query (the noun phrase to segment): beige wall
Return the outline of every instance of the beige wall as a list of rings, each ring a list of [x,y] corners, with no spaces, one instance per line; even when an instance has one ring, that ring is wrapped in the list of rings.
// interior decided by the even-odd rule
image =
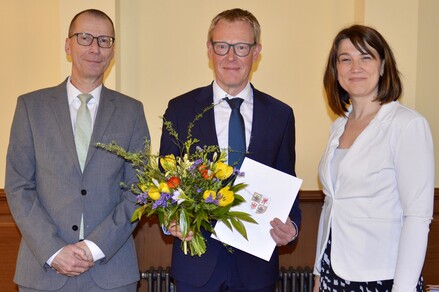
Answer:
[[[194,88],[208,84],[214,78],[206,54],[206,33],[212,17],[222,10],[238,6],[233,0],[215,1],[194,0],[186,1],[103,0],[97,1],[79,0],[21,0],[11,1],[1,0],[0,33],[7,41],[1,46],[2,66],[0,72],[3,95],[0,101],[1,114],[0,119],[0,189],[4,186],[5,158],[10,127],[17,95],[39,88],[58,84],[70,73],[70,65],[63,51],[69,21],[78,11],[91,7],[105,10],[116,22],[116,61],[106,80],[106,85],[143,101],[153,141],[153,147],[157,150],[160,134],[160,120],[169,99]],[[296,116],[297,146],[297,174],[304,179],[303,190],[319,189],[316,168],[327,141],[329,127],[334,117],[329,113],[322,90],[322,74],[332,39],[342,27],[357,22],[373,26],[378,29],[391,44],[403,75],[405,92],[402,102],[418,110],[430,121],[435,141],[436,156],[439,157],[439,116],[432,111],[439,108],[436,95],[439,91],[436,70],[439,65],[438,49],[439,15],[439,2],[435,0],[354,0],[317,0],[313,1],[281,0],[274,1],[267,6],[267,0],[240,0],[239,7],[252,11],[258,18],[262,26],[262,56],[251,80],[257,88],[279,98],[293,107]],[[439,186],[439,175],[436,173],[436,186]]]

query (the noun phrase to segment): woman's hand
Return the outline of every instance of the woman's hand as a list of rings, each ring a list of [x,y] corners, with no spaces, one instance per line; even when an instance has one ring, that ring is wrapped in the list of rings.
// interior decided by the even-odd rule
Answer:
[[[320,281],[320,277],[319,275],[315,275],[314,280],[314,285],[313,292],[319,292]]]

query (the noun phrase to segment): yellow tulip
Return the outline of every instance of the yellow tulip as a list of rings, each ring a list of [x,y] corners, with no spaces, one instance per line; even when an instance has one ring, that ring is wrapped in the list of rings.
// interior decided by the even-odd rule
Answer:
[[[226,206],[230,204],[234,201],[234,192],[229,190],[229,188],[228,186],[223,188],[218,192],[217,199],[219,199],[219,201],[218,205],[221,206]]]
[[[161,192],[168,193],[169,195],[170,191],[170,190],[166,182],[161,182],[159,185],[159,191]]]
[[[172,154],[168,155],[165,155],[167,156],[160,158],[160,164],[165,171],[167,172],[176,170],[176,160],[174,155]]]
[[[159,199],[160,199],[161,195],[159,191],[156,187],[151,187],[149,190],[148,195],[151,199],[155,201]]]
[[[222,162],[217,162],[214,167],[215,171],[215,175],[218,179],[223,180],[224,180],[230,177],[233,173],[233,167],[230,166]]]
[[[216,199],[216,192],[212,190],[207,190],[203,193],[203,197],[205,201],[210,195],[212,198],[212,199]]]

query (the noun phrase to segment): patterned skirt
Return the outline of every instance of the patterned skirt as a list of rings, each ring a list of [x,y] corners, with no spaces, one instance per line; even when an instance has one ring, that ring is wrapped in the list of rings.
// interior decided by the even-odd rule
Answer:
[[[320,287],[319,291],[328,292],[359,292],[357,291],[366,292],[391,292],[393,284],[393,279],[370,282],[358,282],[348,281],[341,278],[336,275],[332,268],[331,263],[330,257],[331,247],[331,234],[330,234],[324,254],[321,262],[320,283]],[[422,276],[420,276],[416,289],[417,292],[422,292],[424,291],[423,287],[424,285]]]

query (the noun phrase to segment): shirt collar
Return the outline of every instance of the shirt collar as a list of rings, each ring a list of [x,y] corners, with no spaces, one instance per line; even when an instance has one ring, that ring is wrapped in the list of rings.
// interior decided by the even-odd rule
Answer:
[[[69,77],[66,86],[67,89],[68,103],[70,106],[75,100],[79,100],[77,96],[82,93],[82,92],[77,89],[71,82],[71,77]],[[102,84],[101,84],[90,92],[89,92],[93,97],[89,102],[89,104],[99,104],[100,97],[102,89]]]
[[[220,102],[224,97],[234,98],[237,97],[244,99],[244,102],[251,102],[252,96],[253,96],[253,92],[249,81],[246,86],[240,93],[235,96],[232,96],[228,94],[220,87],[216,81],[214,81],[212,86],[213,86],[214,103]]]

